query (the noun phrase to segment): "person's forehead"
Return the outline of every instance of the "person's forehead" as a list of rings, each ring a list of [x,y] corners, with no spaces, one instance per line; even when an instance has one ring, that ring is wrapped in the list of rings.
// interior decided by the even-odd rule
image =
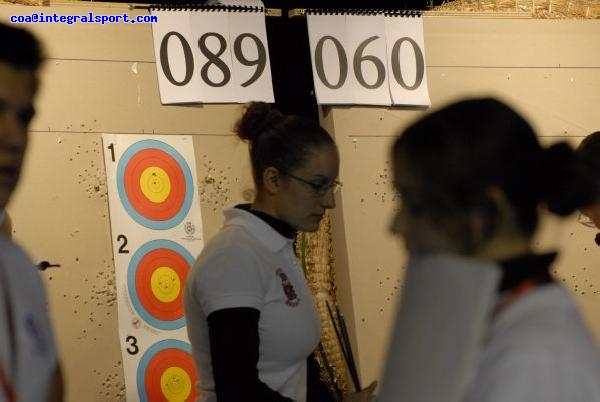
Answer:
[[[34,95],[37,88],[37,80],[36,73],[32,70],[20,68],[11,65],[6,62],[0,61],[0,97],[6,102],[8,101],[18,103],[30,103]]]
[[[393,168],[394,180],[397,185],[402,184],[403,186],[412,187],[416,186],[419,182],[419,178],[414,169],[410,164],[408,159],[404,153],[395,153],[393,160]]]
[[[334,146],[326,145],[313,148],[308,151],[304,165],[301,170],[308,171],[320,171],[324,169],[335,168],[339,165],[339,157],[336,149]]]

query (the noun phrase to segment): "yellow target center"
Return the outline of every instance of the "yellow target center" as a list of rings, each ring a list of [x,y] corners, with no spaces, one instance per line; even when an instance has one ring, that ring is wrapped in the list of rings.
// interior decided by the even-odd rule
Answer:
[[[184,402],[190,396],[192,389],[192,385],[190,377],[186,371],[179,367],[169,367],[162,373],[160,380],[161,389],[164,396],[169,402]]]
[[[153,203],[161,203],[165,201],[169,195],[171,190],[171,184],[167,172],[159,167],[153,167],[145,168],[140,177],[140,187],[143,194]]]
[[[181,285],[180,279],[175,270],[169,267],[159,267],[151,274],[151,288],[155,297],[162,302],[169,303],[175,300],[180,293]]]

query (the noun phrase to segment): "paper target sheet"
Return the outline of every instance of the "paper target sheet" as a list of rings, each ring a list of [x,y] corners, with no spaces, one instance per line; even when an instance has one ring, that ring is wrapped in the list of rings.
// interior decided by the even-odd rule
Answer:
[[[193,401],[197,395],[195,388],[197,376],[186,331],[182,295],[187,274],[203,246],[201,212],[199,203],[193,142],[191,136],[157,136],[117,134],[102,135],[107,179],[113,250],[115,264],[120,341],[124,366],[127,401]]]

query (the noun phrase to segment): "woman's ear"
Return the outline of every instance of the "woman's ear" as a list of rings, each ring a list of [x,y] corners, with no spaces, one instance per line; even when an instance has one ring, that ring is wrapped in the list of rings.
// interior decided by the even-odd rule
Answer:
[[[514,239],[520,236],[521,234],[514,208],[508,199],[505,192],[497,186],[486,189],[484,202],[481,205],[472,215],[470,220],[472,239],[475,249],[485,254],[498,245],[506,243],[507,239]]]
[[[495,215],[497,220],[509,222],[513,222],[515,218],[514,213],[514,209],[508,198],[505,193],[500,187],[496,186],[492,186],[487,189],[485,194],[488,201],[488,209],[491,214]]]
[[[263,186],[268,195],[273,195],[277,194],[280,190],[281,186],[281,175],[278,169],[274,167],[270,166],[263,170],[262,176]]]
[[[474,251],[483,247],[495,237],[503,228],[504,223],[512,219],[513,211],[503,190],[496,186],[487,189],[481,204],[470,213],[468,218],[471,237],[471,245]]]

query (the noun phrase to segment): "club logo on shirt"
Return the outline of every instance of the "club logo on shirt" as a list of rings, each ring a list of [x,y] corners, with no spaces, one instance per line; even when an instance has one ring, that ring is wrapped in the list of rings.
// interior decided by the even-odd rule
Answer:
[[[277,268],[276,275],[281,279],[282,283],[282,287],[285,294],[287,298],[286,304],[292,307],[294,307],[298,305],[300,301],[296,293],[292,284],[285,273],[282,268]]]

